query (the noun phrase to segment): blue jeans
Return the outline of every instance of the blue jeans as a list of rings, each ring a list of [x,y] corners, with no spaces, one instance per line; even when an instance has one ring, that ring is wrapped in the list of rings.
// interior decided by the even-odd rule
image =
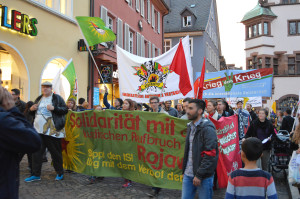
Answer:
[[[198,198],[201,199],[212,199],[213,193],[213,182],[214,176],[212,176],[201,181],[201,185],[197,187],[193,185],[193,178],[195,177],[192,177],[184,175],[183,179],[182,192],[182,199],[193,199],[195,195],[197,190],[198,190]]]

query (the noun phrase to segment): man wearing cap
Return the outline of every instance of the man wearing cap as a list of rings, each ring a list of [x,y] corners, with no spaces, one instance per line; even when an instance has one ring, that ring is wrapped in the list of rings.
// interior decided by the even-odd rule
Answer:
[[[52,92],[52,84],[49,82],[44,82],[42,85],[42,95],[35,100],[35,104],[30,108],[31,114],[35,115],[34,123],[34,127],[40,135],[42,141],[42,145],[40,150],[32,155],[32,176],[25,179],[25,182],[29,182],[41,180],[42,159],[45,148],[49,148],[48,149],[51,155],[53,161],[53,165],[57,174],[55,180],[63,180],[63,162],[62,155],[61,138],[65,138],[65,133],[64,129],[65,123],[65,116],[68,112],[68,109],[62,97]]]

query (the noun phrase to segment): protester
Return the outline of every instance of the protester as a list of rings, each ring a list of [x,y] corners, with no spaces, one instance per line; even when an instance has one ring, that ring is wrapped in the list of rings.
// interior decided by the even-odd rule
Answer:
[[[226,110],[225,112],[226,108],[226,101],[223,99],[221,99],[217,101],[217,110],[219,115],[221,115],[221,117],[229,117],[230,115]]]
[[[141,111],[147,111],[147,113],[150,109],[150,108],[146,103],[140,104],[142,103],[137,103],[137,110]],[[145,109],[143,110],[143,106]]]
[[[164,102],[160,102],[159,105],[162,109],[166,110],[166,106]]]
[[[168,111],[167,113],[162,107],[159,107],[159,98],[157,96],[153,96],[151,97],[150,97],[149,101],[150,105],[151,109],[150,107],[150,112],[164,113],[168,115]],[[151,193],[146,193],[148,196],[153,197],[157,197],[159,194],[161,190],[161,188],[156,187],[152,187],[152,189]]]
[[[162,107],[159,106],[159,98],[155,96],[151,97],[150,97],[149,101],[150,105],[150,112],[155,112],[168,114],[169,116],[169,113],[165,111]]]
[[[57,174],[55,180],[62,180],[64,171],[63,166],[62,152],[61,139],[65,137],[65,133],[64,129],[65,123],[65,116],[68,111],[68,109],[62,97],[56,94],[52,93],[52,84],[49,82],[44,82],[42,85],[42,95],[35,100],[34,105],[30,108],[31,114],[35,115],[34,126],[37,131],[40,135],[42,142],[42,146],[40,150],[32,155],[33,176],[25,179],[25,182],[29,182],[41,180],[42,158],[46,147],[47,147],[51,155],[54,167]]]
[[[89,103],[88,102],[84,102],[82,105],[83,109],[85,110],[89,109]]]
[[[276,123],[276,129],[279,130],[281,129],[279,128],[281,128],[284,115],[282,111],[278,111],[276,121],[275,125]]]
[[[203,100],[195,99],[190,101],[187,111],[188,119],[192,121],[188,125],[185,148],[183,163],[183,172],[182,199],[193,199],[198,189],[198,198],[212,199],[213,194],[213,184],[214,172],[217,166],[218,156],[218,144],[215,126],[211,121],[207,119],[202,117],[205,109],[205,103]]]
[[[116,98],[114,101],[114,106],[110,105],[108,102],[107,98],[108,94],[108,90],[106,86],[105,87],[105,94],[103,100],[103,102],[105,106],[107,109],[118,110],[122,110],[122,108],[123,100],[119,98]]]
[[[261,166],[262,170],[267,171],[269,167],[268,167],[270,156],[270,151],[272,147],[271,142],[273,137],[274,140],[276,136],[274,129],[274,127],[272,124],[267,118],[267,110],[262,108],[259,112],[258,119],[254,120],[251,124],[243,140],[250,137],[255,137],[262,141],[263,141],[268,138],[267,142],[263,144],[263,157],[262,155],[261,160],[262,161],[258,161],[258,165],[261,162]],[[260,167],[260,165],[257,166]]]
[[[176,109],[178,113],[178,118],[181,118],[185,113],[183,109],[183,105],[180,103],[179,102],[176,106]]]
[[[125,99],[123,104],[122,109],[124,111],[134,111],[135,109],[135,102],[133,100],[129,99]],[[123,183],[122,188],[127,188],[132,186],[132,181],[127,179],[124,179],[124,185]]]
[[[237,198],[241,199],[256,198],[261,198],[276,199],[278,198],[273,178],[271,174],[258,168],[256,164],[257,160],[262,156],[263,148],[263,144],[259,139],[255,138],[248,138],[243,142],[241,155],[242,159],[245,164],[244,168],[232,172],[229,176],[228,184],[225,199],[233,199]]]
[[[68,110],[75,111],[77,111],[76,103],[75,99],[72,98],[68,99],[67,104],[67,106]]]
[[[4,88],[0,85],[0,163],[0,199],[19,199],[19,171],[20,153],[32,153],[39,150],[41,143],[40,138],[38,134],[31,124],[29,123],[15,106],[15,103],[11,94]],[[1,83],[1,76],[0,81]]]
[[[291,115],[291,111],[292,110],[288,109],[284,112],[284,116],[285,115],[282,121],[282,124],[280,130],[286,130],[290,133],[292,130],[294,122],[294,118]]]
[[[300,154],[300,114],[298,114],[297,122],[298,124],[295,129],[291,134],[290,136],[291,138],[291,147],[290,145],[291,150],[296,151],[296,154]],[[295,183],[294,185],[293,183],[293,186],[297,186],[299,194],[300,194],[300,190],[299,183]]]
[[[248,111],[244,109],[243,108],[243,102],[242,100],[238,100],[237,103],[237,109],[235,113],[237,116],[238,114],[239,136],[240,143],[241,145],[241,141],[244,137],[247,132],[248,129],[250,125],[250,119],[251,117]]]
[[[96,106],[94,106],[94,110],[101,111],[104,109],[99,105]]]
[[[225,108],[224,111],[228,112],[229,116],[235,115],[234,114],[234,110],[233,112],[232,106],[231,108],[226,100],[223,100],[224,104],[225,104]]]
[[[34,117],[31,113],[30,115],[30,109],[33,104],[34,106],[34,102],[32,101],[30,101],[26,103],[24,114],[25,118],[32,126],[33,128]],[[27,155],[28,162],[28,166],[30,170],[31,175],[32,173],[32,154],[30,153],[25,154]],[[23,158],[23,154],[21,154],[21,159]]]
[[[250,103],[247,103],[246,108],[249,113],[251,117],[251,121],[253,121],[257,119],[257,116],[255,112],[253,111],[252,106]]]
[[[178,117],[178,113],[176,109],[172,107],[171,108],[172,102],[171,100],[167,100],[169,101],[165,101],[165,112],[166,110],[169,114],[170,115],[174,117]]]
[[[21,113],[24,113],[26,104],[24,101],[20,100],[20,90],[15,88],[16,89],[12,89],[11,91],[11,95],[13,96],[14,103],[15,101],[15,106],[18,108]]]
[[[221,117],[216,110],[217,106],[217,103],[216,102],[212,100],[208,100],[207,102],[207,106],[206,109],[209,116],[216,120],[219,120]]]
[[[188,118],[186,112],[187,111],[189,102],[193,99],[189,98],[185,98],[183,101],[183,111],[186,113],[180,118],[182,119],[186,119],[187,121]]]
[[[82,105],[85,101],[85,99],[83,98],[79,98],[78,102],[78,106],[77,107],[78,111],[85,109],[83,108]]]

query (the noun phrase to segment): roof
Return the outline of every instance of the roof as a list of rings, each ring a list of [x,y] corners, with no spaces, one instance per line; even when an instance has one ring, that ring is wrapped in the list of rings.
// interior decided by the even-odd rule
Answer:
[[[264,7],[263,7],[258,3],[255,8],[254,8],[247,13],[246,13],[241,22],[243,22],[251,19],[256,17],[264,15],[265,16],[270,16],[277,17],[272,11],[271,9]]]
[[[208,20],[210,12],[210,8],[213,0],[170,0],[168,5],[169,7],[169,14],[164,17],[164,31],[165,33],[174,32],[187,32],[200,31],[204,31],[207,25]],[[196,18],[195,23],[192,27],[183,27],[182,24],[182,20],[181,15],[183,11],[184,11],[187,10],[192,13],[195,17]],[[191,5],[195,5],[196,6],[191,6]]]

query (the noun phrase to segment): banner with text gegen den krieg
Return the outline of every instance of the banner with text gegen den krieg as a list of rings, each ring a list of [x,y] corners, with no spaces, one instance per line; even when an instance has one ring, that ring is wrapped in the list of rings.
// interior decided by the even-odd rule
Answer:
[[[169,116],[161,113],[154,113],[138,111],[118,111],[106,110],[101,112],[99,111],[69,112],[67,116],[65,128],[66,132],[66,137],[62,143],[64,162],[64,168],[88,175],[93,176],[122,177],[133,181],[151,186],[173,189],[181,189],[182,183],[182,164],[184,153],[186,130],[188,121]]]
[[[264,69],[248,70],[224,70],[216,72],[210,72],[205,74],[205,80],[204,85],[203,98],[216,98],[249,97],[271,97],[272,93],[273,68],[262,68]],[[202,74],[197,72],[195,77],[197,78]]]

